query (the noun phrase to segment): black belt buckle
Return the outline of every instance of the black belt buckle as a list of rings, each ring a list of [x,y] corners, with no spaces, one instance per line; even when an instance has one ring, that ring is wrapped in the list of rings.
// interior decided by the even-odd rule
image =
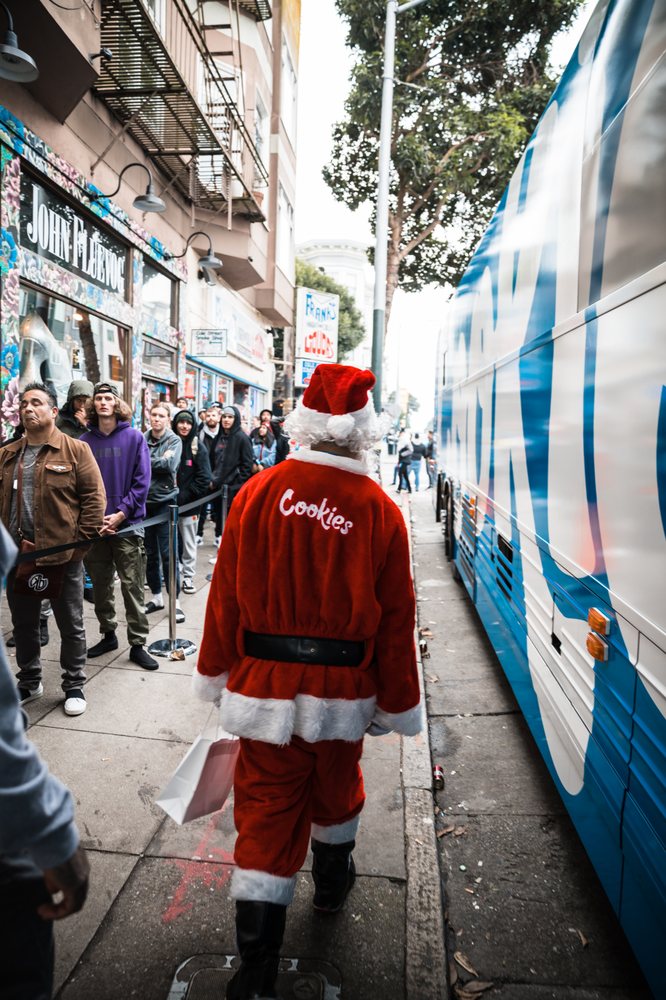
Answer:
[[[365,647],[363,642],[299,636],[274,636],[245,632],[245,645],[246,655],[286,662],[295,662],[328,666],[347,666],[356,667],[360,665],[364,657]]]

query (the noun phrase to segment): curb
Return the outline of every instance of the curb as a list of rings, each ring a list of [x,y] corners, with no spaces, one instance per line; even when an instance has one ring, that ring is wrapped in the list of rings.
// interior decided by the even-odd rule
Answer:
[[[405,848],[407,879],[406,908],[405,1000],[448,1000],[447,965],[444,930],[444,903],[434,821],[434,800],[432,792],[432,764],[425,696],[423,664],[419,651],[418,619],[415,634],[424,730],[418,736],[401,739],[403,801],[405,822]],[[402,510],[409,537],[413,576],[413,556],[411,522],[411,506],[408,500]]]

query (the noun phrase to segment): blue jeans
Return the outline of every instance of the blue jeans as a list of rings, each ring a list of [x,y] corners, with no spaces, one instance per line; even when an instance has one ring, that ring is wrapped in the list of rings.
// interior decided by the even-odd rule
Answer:
[[[412,471],[414,474],[414,478],[415,490],[419,491],[420,477],[421,461],[420,457],[418,461],[412,461],[411,466]]]

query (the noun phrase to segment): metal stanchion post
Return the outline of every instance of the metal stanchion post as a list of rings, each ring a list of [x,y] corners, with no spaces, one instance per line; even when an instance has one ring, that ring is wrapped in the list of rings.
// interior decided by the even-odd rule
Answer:
[[[168,569],[169,579],[169,638],[155,641],[149,647],[149,652],[154,655],[169,658],[173,660],[181,660],[197,651],[196,645],[190,640],[178,639],[176,635],[177,572],[178,558],[178,534],[177,530],[178,518],[178,504],[169,505],[169,565]]]

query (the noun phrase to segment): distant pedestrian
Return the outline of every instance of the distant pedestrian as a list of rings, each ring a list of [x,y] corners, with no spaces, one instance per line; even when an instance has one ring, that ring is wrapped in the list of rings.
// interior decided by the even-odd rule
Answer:
[[[102,528],[106,498],[100,471],[86,442],[65,436],[56,426],[57,400],[52,389],[41,383],[31,383],[21,392],[19,408],[25,432],[25,437],[0,449],[0,517],[16,544],[23,538],[40,550],[84,539],[94,539]],[[75,548],[38,557],[37,567],[64,565],[62,587],[58,596],[51,597],[51,605],[61,639],[60,658],[63,691],[65,695],[64,710],[67,715],[80,715],[87,709],[83,686],[85,682],[86,638],[83,621],[83,549]],[[40,598],[16,592],[16,572],[13,568],[7,579],[7,598],[11,614],[15,641],[19,697],[22,705],[41,697],[44,692],[40,654]]]
[[[49,771],[25,733],[25,717],[21,711],[4,649],[0,641],[0,938],[2,944],[2,965],[0,994],[8,1000],[48,1000],[52,996],[54,965],[53,922],[79,911],[84,905],[88,889],[89,866],[75,825],[72,794]],[[16,548],[5,529],[0,525],[0,578],[7,576],[16,555]]]
[[[212,475],[207,449],[200,442],[197,436],[192,413],[188,410],[181,410],[175,415],[171,427],[181,440],[182,450],[179,468],[177,474],[178,496],[177,501],[179,508],[206,496],[209,491]],[[195,593],[194,577],[196,570],[197,542],[197,528],[199,520],[199,509],[179,516],[178,524],[180,560],[182,567],[182,589],[184,593]]]
[[[267,428],[269,439],[268,443],[270,444],[274,438],[271,424],[272,418],[272,411],[268,409],[264,409],[260,411],[257,426],[252,429],[250,433],[250,438],[254,446],[258,439],[260,430],[262,426]]]
[[[178,494],[177,477],[182,451],[181,439],[169,427],[170,415],[165,403],[155,403],[150,410],[150,429],[144,435],[149,450],[151,467],[151,480],[147,498],[146,511],[148,519],[168,512],[169,505],[175,503]],[[147,560],[146,577],[151,596],[144,609],[148,614],[164,608],[162,593],[162,578],[169,593],[169,570],[171,555],[169,545],[169,524],[167,519],[157,524],[146,527],[145,539]],[[186,620],[178,600],[180,585],[178,569],[176,565],[176,620],[179,624]]]
[[[85,557],[86,567],[93,582],[94,605],[102,638],[88,649],[88,659],[118,649],[114,578],[118,574],[126,616],[130,660],[145,670],[158,669],[158,663],[145,649],[150,626],[144,610],[144,581],[146,572],[145,529],[137,524],[146,518],[146,502],[151,476],[149,451],[143,434],[131,425],[132,412],[128,404],[120,398],[117,387],[111,383],[101,382],[94,387],[94,396],[87,406],[89,430],[84,436],[98,464],[107,494],[107,502],[101,536],[90,548]]]
[[[422,461],[425,457],[426,446],[421,442],[419,433],[415,433],[413,437],[412,448],[411,470],[414,475],[414,485],[415,491],[419,491],[420,481],[420,474]]]
[[[410,493],[412,492],[410,481],[410,475],[413,450],[411,439],[411,435],[408,430],[403,430],[400,435],[397,444],[398,468],[399,478],[398,493],[402,491],[403,487]]]
[[[427,431],[427,440],[425,454],[426,465],[429,482],[427,489],[434,488],[436,481],[436,456],[434,435],[433,431]]]

